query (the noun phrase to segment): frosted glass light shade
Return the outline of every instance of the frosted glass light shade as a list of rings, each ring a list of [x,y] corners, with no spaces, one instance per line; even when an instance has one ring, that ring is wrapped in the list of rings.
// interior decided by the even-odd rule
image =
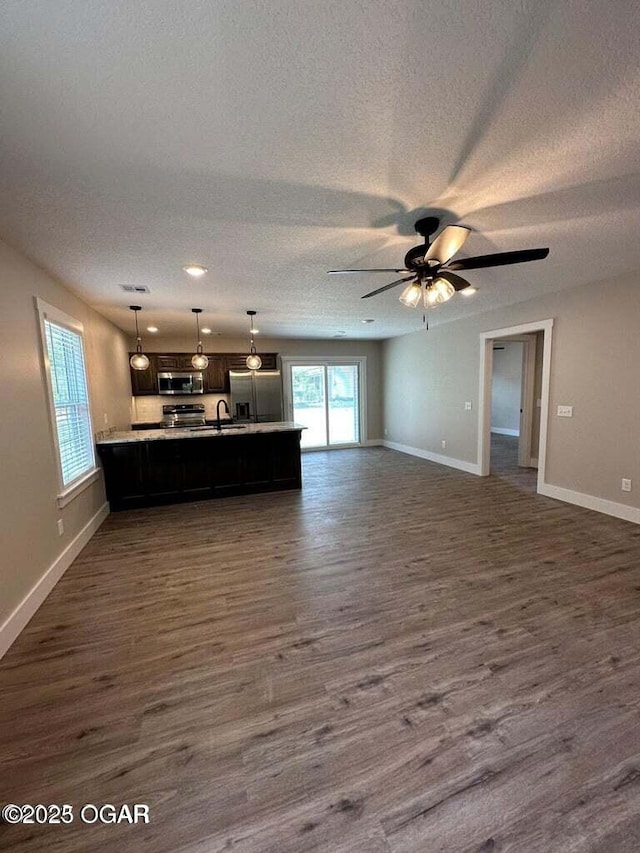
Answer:
[[[425,306],[429,307],[444,303],[450,299],[455,293],[455,287],[449,282],[442,278],[436,278],[430,286],[425,289]]]
[[[255,353],[251,353],[246,359],[246,365],[248,369],[253,370],[257,370],[261,368],[262,364],[262,360],[259,355]]]
[[[206,369],[209,363],[209,359],[204,353],[198,352],[192,357],[191,362],[192,366],[198,370],[202,370]]]
[[[144,354],[140,352],[137,352],[131,356],[130,361],[130,365],[133,369],[138,370],[144,370],[148,368],[150,363],[148,357]]]
[[[406,286],[399,298],[402,303],[408,307],[415,308],[419,302],[421,297],[421,287],[418,283],[414,282]]]

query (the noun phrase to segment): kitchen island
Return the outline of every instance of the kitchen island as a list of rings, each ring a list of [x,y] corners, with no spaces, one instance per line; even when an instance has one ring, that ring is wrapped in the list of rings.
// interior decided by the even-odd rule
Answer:
[[[103,465],[107,495],[112,511],[258,492],[301,488],[300,434],[304,426],[291,422],[268,423],[232,425],[219,430],[212,426],[115,432],[97,441],[97,450]]]

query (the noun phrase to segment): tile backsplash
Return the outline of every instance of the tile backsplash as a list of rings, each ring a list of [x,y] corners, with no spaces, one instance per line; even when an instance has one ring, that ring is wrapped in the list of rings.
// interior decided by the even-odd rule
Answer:
[[[158,422],[162,420],[162,405],[189,403],[205,404],[205,418],[216,418],[216,405],[221,398],[229,402],[229,396],[225,394],[203,394],[205,395],[167,396],[139,396],[131,398],[131,423],[142,422]]]

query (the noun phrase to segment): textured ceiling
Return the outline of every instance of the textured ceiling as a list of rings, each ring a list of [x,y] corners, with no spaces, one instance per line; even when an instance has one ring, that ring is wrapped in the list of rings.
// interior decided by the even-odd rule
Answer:
[[[399,266],[407,249],[419,242],[411,228],[419,212],[441,211],[445,222],[460,221],[473,229],[463,255],[549,245],[550,258],[531,264],[466,274],[481,289],[473,299],[457,298],[432,312],[432,324],[640,268],[638,128],[640,5],[634,0],[492,0],[261,0],[4,0],[0,6],[0,105],[2,112],[0,234],[61,279],[128,332],[131,328],[130,301],[144,306],[143,325],[153,322],[166,334],[184,333],[192,324],[191,306],[205,308],[204,322],[225,334],[247,331],[245,309],[257,309],[260,329],[268,335],[330,337],[340,330],[357,337],[387,337],[418,329],[421,315],[399,304],[396,290],[363,302],[359,296],[392,280],[380,275],[326,276],[327,269],[345,266]],[[209,274],[196,283],[180,271],[187,261],[207,265]],[[120,289],[121,284],[146,284],[151,292],[134,300]]]

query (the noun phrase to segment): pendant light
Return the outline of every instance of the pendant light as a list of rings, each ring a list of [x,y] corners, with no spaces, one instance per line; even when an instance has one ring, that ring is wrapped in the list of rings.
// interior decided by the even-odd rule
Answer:
[[[136,353],[131,356],[130,361],[130,366],[136,370],[146,370],[149,366],[149,358],[143,353],[141,339],[139,332],[138,323],[137,312],[141,310],[141,306],[129,306],[130,310],[134,311],[135,316],[136,338]]]
[[[253,310],[250,310],[246,312],[250,319],[250,353],[246,359],[246,365],[249,370],[258,370],[262,365],[262,360],[256,351],[254,340],[254,333],[253,318],[257,312]]]
[[[200,370],[206,369],[209,363],[209,359],[203,352],[203,346],[200,338],[199,321],[199,314],[202,313],[202,309],[198,308],[193,308],[192,311],[196,317],[197,343],[196,351],[191,360],[192,365],[195,369]]]

